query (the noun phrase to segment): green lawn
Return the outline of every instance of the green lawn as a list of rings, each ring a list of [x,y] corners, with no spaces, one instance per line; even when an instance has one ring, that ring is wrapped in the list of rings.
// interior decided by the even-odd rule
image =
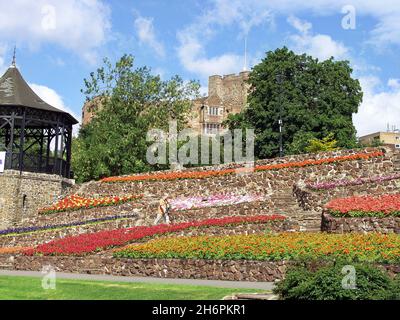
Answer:
[[[94,300],[98,299],[115,300],[187,300],[196,299],[201,300],[220,299],[225,296],[235,293],[262,292],[256,289],[234,289],[203,286],[177,285],[138,283],[124,283],[118,282],[57,279],[55,290],[44,290],[41,284],[42,278],[15,276],[0,276],[0,300],[53,300],[57,299],[74,300]]]

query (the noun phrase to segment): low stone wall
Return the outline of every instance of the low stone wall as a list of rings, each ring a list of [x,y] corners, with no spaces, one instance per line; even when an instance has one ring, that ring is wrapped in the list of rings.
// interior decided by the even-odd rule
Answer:
[[[335,217],[326,212],[322,213],[322,231],[333,233],[340,233],[355,232],[364,233],[369,232],[392,233],[400,234],[400,217],[388,217],[384,218],[372,217],[362,217],[358,218],[344,217]]]
[[[282,279],[286,271],[287,265],[286,261],[270,262],[266,261],[232,260],[162,259],[115,259],[111,257],[92,256],[82,257],[55,257],[51,256],[41,257],[11,256],[3,256],[0,256],[0,268],[10,270],[41,271],[43,267],[49,265],[54,267],[57,272],[102,274],[110,274],[120,276],[144,276],[149,277],[172,278],[200,279],[242,281],[273,281],[277,279]]]
[[[97,274],[124,276],[135,276],[169,278],[202,279],[217,280],[240,281],[262,281],[271,282],[284,278],[287,268],[297,263],[290,261],[228,260],[175,259],[116,259],[109,256],[105,256],[95,255],[82,257],[64,256],[60,257],[50,256],[36,256],[32,257],[7,255],[0,255],[0,269],[7,270],[41,271],[44,266],[50,266],[54,268],[56,272]],[[400,273],[400,265],[376,265],[389,272],[393,276]],[[314,266],[309,265],[308,268],[319,268],[315,264]]]
[[[44,174],[40,173],[22,172],[11,170],[6,170],[0,174],[0,229],[19,225],[37,214],[37,210],[42,207],[51,204],[56,199],[66,193],[70,187],[74,184],[73,180],[66,179],[56,175]]]

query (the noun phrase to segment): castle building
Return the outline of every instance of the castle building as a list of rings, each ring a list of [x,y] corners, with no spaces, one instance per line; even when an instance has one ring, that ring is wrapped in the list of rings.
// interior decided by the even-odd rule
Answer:
[[[237,74],[232,74],[223,76],[215,75],[209,77],[208,90],[208,96],[194,100],[191,111],[189,121],[189,127],[199,134],[212,135],[223,131],[222,122],[227,119],[229,114],[235,114],[241,112],[246,105],[249,86],[247,82],[250,72],[244,71]],[[101,102],[100,98],[96,98],[91,101],[86,102],[82,109],[82,125],[88,124],[93,118],[95,114],[94,110],[101,108]]]
[[[237,75],[233,74],[223,76],[215,75],[209,77],[208,90],[208,96],[195,100],[192,107],[191,116],[189,122],[189,127],[196,131],[198,134],[211,135],[222,132],[224,129],[222,125],[222,122],[227,119],[229,114],[236,114],[241,112],[246,105],[249,86],[247,82],[250,72],[248,71],[243,71]]]

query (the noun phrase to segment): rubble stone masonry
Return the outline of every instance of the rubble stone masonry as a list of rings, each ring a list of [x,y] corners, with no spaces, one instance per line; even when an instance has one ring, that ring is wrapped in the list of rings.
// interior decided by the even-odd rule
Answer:
[[[26,220],[36,215],[38,210],[42,207],[54,203],[54,200],[65,193],[73,184],[73,180],[66,179],[56,175],[43,174],[39,173],[23,172],[12,170],[6,170],[0,174],[0,228],[3,229],[13,226],[18,226]]]

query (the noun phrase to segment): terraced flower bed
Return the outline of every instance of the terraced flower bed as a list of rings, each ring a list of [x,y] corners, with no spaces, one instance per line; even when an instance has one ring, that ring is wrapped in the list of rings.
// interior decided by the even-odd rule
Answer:
[[[157,180],[166,180],[189,179],[202,179],[204,178],[222,176],[237,173],[238,169],[236,167],[231,169],[214,170],[204,171],[194,171],[172,172],[152,174],[134,175],[129,176],[109,177],[101,179],[101,182],[111,183],[118,182],[140,181]],[[254,167],[254,171],[259,171],[278,170],[288,168],[296,168],[340,162],[347,161],[351,161],[384,156],[384,152],[377,151],[375,152],[363,153],[359,153],[351,155],[333,157],[314,160],[313,159],[301,161],[295,161],[283,163],[266,165],[259,165]]]
[[[58,202],[52,206],[45,208],[39,209],[39,214],[50,214],[60,212],[78,210],[83,208],[87,209],[92,208],[118,205],[128,202],[140,199],[144,195],[133,195],[120,197],[116,196],[114,197],[92,198],[88,198],[82,197],[78,195],[72,195],[66,197]]]
[[[4,247],[0,248],[0,255],[3,254],[5,255],[18,253],[23,252],[24,252],[31,249],[30,247]]]
[[[228,217],[216,219],[210,219],[169,225],[143,226],[113,230],[103,231],[58,239],[45,244],[40,245],[33,249],[27,250],[24,254],[31,255],[37,254],[48,255],[81,255],[113,247],[122,246],[127,244],[133,241],[156,235],[171,233],[192,228],[205,228],[215,226],[224,226],[246,224],[255,224],[266,223],[274,221],[283,221],[286,217],[279,215],[257,215],[259,216],[244,217],[240,216]]]
[[[271,261],[292,260],[322,260],[336,258],[344,259],[350,261],[364,261],[380,263],[400,263],[400,235],[383,235],[378,233],[370,234],[346,234],[342,235],[321,233],[280,233],[282,234],[217,236],[205,236],[156,239],[140,245],[132,245],[116,250],[113,255],[118,258],[148,259],[153,258],[184,259],[208,259],[213,260],[217,259],[234,260],[267,260]]]
[[[388,195],[374,196],[355,196],[351,197],[334,199],[327,203],[325,207],[332,216],[341,217],[386,217],[391,216],[400,217],[400,194],[386,194]]]
[[[218,194],[205,197],[184,197],[176,198],[170,201],[171,206],[173,210],[178,211],[209,207],[217,207],[222,206],[235,205],[241,203],[250,202],[261,201],[265,200],[265,197],[261,195],[254,195],[248,194],[244,195],[226,194]]]
[[[394,174],[383,176],[365,177],[361,177],[356,179],[348,180],[350,179],[334,180],[311,183],[306,183],[306,187],[313,190],[326,190],[333,189],[339,187],[357,186],[370,183],[379,184],[383,182],[393,180],[400,179],[400,173],[394,173]]]
[[[125,215],[119,215],[109,216],[98,218],[79,221],[69,223],[61,224],[55,224],[40,226],[36,226],[22,227],[0,230],[0,236],[7,236],[23,234],[30,233],[40,232],[49,230],[62,229],[80,226],[99,223],[116,220],[129,218],[133,218],[137,217],[137,214],[129,214]]]

